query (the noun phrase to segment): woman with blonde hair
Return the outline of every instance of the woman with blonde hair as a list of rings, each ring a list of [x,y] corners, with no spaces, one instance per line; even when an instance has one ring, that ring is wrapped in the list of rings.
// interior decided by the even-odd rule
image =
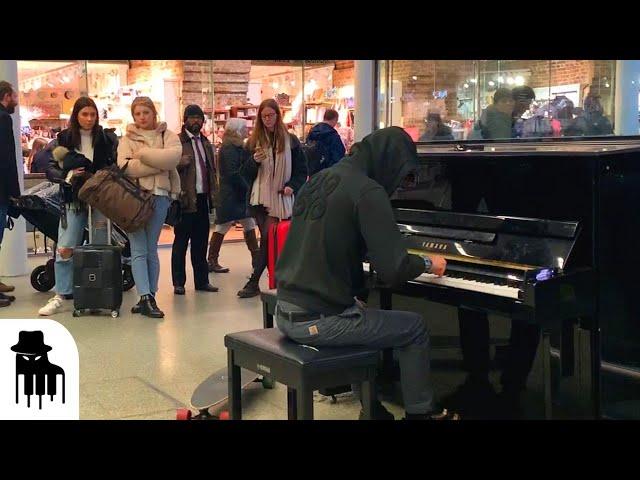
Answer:
[[[270,226],[279,221],[291,218],[294,195],[305,182],[307,175],[305,157],[298,138],[287,131],[282,119],[282,114],[275,99],[266,99],[259,105],[255,126],[247,143],[247,148],[251,156],[247,163],[247,179],[252,182],[249,211],[256,220],[261,234],[260,249],[249,282],[237,293],[240,298],[254,297],[260,293],[259,280],[267,264],[267,251],[268,233]]]
[[[167,122],[158,122],[156,107],[149,97],[136,97],[130,106],[134,123],[128,125],[126,131],[119,144],[117,162],[120,167],[126,167],[125,174],[133,179],[143,188],[152,192],[154,196],[154,213],[146,226],[128,235],[131,247],[132,272],[140,298],[139,302],[132,309],[132,313],[140,313],[151,318],[162,318],[165,314],[158,308],[155,298],[158,287],[160,264],[157,251],[158,241],[171,199],[177,199],[180,192],[180,180],[176,169],[182,153],[182,146],[177,134],[167,129]]]

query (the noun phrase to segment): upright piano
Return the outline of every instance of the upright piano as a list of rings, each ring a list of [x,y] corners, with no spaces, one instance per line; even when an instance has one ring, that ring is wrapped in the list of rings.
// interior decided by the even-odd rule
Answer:
[[[612,318],[612,305],[633,297],[629,284],[612,294],[611,285],[622,285],[621,272],[640,266],[640,262],[623,266],[624,257],[612,255],[607,249],[623,247],[620,230],[638,233],[640,224],[629,215],[615,216],[626,208],[620,205],[622,192],[640,188],[636,171],[640,172],[640,138],[612,137],[576,140],[558,139],[527,142],[486,142],[417,144],[420,161],[419,182],[415,188],[399,190],[391,199],[399,230],[405,236],[409,252],[423,255],[438,254],[447,258],[447,271],[442,278],[428,273],[399,286],[375,285],[380,290],[381,308],[392,308],[392,295],[403,295],[507,316],[513,321],[537,323],[541,326],[546,416],[551,415],[550,336],[558,333],[562,376],[571,378],[575,396],[590,416],[601,416],[601,331],[606,324],[640,323],[640,319],[626,318]],[[612,336],[608,340],[614,344],[619,338]]]

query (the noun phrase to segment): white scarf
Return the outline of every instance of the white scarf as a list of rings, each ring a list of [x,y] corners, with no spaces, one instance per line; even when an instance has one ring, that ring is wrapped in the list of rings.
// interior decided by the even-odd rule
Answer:
[[[278,192],[283,190],[286,182],[290,181],[292,165],[290,137],[288,133],[285,136],[285,143],[283,152],[276,152],[276,158],[273,157],[273,150],[271,145],[260,145],[267,158],[261,162],[261,166],[258,170],[258,174],[253,184],[250,199],[250,205],[262,205],[266,208],[269,215],[280,219],[291,219],[294,196],[286,196]]]

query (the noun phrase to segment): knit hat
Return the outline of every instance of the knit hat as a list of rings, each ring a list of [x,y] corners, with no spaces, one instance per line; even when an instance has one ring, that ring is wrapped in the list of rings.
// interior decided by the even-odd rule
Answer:
[[[192,104],[186,107],[184,111],[183,122],[186,122],[187,118],[191,116],[200,116],[203,120],[203,122],[205,117],[203,111],[198,105]]]

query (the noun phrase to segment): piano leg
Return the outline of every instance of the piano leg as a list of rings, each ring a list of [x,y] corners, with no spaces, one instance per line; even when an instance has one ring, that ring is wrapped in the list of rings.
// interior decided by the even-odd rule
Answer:
[[[544,403],[545,419],[550,420],[552,417],[552,406],[551,383],[551,368],[550,335],[548,331],[542,331],[542,344],[543,366]]]
[[[394,370],[393,349],[384,349],[382,352],[382,364],[379,379],[380,384],[382,389],[388,391],[392,391],[394,382]],[[390,289],[386,288],[379,288],[380,302],[380,310],[392,310],[392,293]]]

